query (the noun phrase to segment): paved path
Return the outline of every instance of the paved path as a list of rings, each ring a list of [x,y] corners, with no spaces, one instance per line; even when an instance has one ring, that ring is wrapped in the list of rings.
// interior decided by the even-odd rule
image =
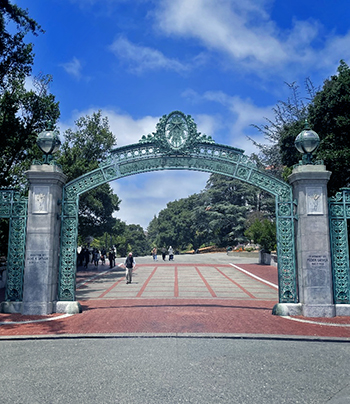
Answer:
[[[317,319],[285,318],[271,315],[272,306],[277,302],[277,272],[275,267],[258,265],[246,259],[233,259],[225,255],[214,254],[202,256],[175,257],[175,262],[152,262],[150,257],[138,259],[132,285],[125,285],[124,271],[119,266],[112,269],[101,266],[77,273],[77,296],[83,307],[83,313],[71,316],[54,315],[33,317],[17,315],[0,314],[0,376],[2,381],[1,404],[63,403],[69,404],[96,403],[201,403],[242,404],[256,402],[263,404],[337,404],[350,402],[350,389],[348,385],[350,346],[350,318]]]
[[[50,316],[24,316],[17,314],[0,314],[0,337],[30,335],[65,335],[80,334],[98,335],[125,334],[167,335],[190,334],[249,336],[268,336],[329,337],[350,338],[350,318],[344,317],[325,319],[286,318],[271,315],[272,308],[278,301],[277,278],[277,268],[270,266],[264,266],[253,263],[251,259],[235,258],[220,253],[215,254],[176,256],[174,261],[161,261],[153,262],[151,257],[138,258],[132,284],[125,284],[125,272],[120,265],[121,261],[117,262],[117,266],[111,269],[107,265],[96,267],[90,265],[88,270],[78,270],[77,275],[77,299],[82,303],[83,313],[72,316],[54,314]]]

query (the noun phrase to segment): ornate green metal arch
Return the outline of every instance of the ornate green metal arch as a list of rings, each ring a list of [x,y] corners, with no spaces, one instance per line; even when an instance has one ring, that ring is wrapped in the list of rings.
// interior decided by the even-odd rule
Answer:
[[[23,281],[25,258],[25,245],[26,237],[27,215],[28,200],[20,195],[18,191],[11,189],[0,189],[0,218],[5,218],[9,219],[9,237],[8,244],[7,267],[7,279],[5,299],[7,301],[22,301],[23,295]]]
[[[335,304],[350,304],[350,289],[349,266],[349,258],[348,229],[347,222],[350,218],[350,188],[343,188],[333,197],[329,198],[330,235],[332,260],[334,299]]]
[[[102,184],[127,176],[159,170],[191,170],[222,174],[254,185],[274,195],[276,200],[277,249],[279,277],[279,302],[297,302],[296,265],[294,239],[294,205],[291,186],[259,170],[253,162],[245,155],[243,150],[215,143],[212,138],[197,132],[197,127],[191,116],[185,115],[179,111],[175,111],[162,117],[156,127],[156,132],[142,137],[138,144],[134,144],[112,150],[109,157],[99,168],[68,183],[64,189],[60,272],[58,300],[75,300],[75,282],[79,195]]]

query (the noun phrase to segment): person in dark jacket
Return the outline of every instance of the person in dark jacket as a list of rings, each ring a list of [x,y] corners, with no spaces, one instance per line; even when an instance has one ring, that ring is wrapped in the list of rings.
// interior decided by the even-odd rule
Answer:
[[[130,284],[132,281],[132,271],[136,264],[136,263],[132,254],[130,251],[125,261],[126,275],[126,284]]]
[[[110,266],[110,268],[113,268],[115,265],[115,255],[113,251],[111,250],[110,249],[108,257]]]

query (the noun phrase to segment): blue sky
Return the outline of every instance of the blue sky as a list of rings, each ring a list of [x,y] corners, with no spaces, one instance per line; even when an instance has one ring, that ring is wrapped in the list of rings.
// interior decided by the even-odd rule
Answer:
[[[266,118],[273,118],[272,109],[279,100],[286,100],[289,94],[285,83],[298,82],[302,89],[305,78],[310,78],[316,86],[321,86],[324,80],[335,73],[341,58],[350,64],[350,24],[348,0],[321,0],[315,1],[281,0],[51,0],[19,0],[15,3],[28,11],[47,33],[31,39],[34,44],[35,60],[33,74],[43,73],[53,75],[51,90],[61,105],[60,131],[73,127],[76,119],[100,109],[109,119],[112,132],[117,136],[117,146],[135,143],[145,134],[152,132],[161,116],[177,109],[193,116],[200,132],[211,135],[216,142],[243,148],[248,155],[255,150],[247,135],[263,143],[260,133],[250,124],[263,124]],[[151,219],[170,201],[188,196],[203,189],[210,174],[181,171],[169,171],[138,175],[115,181],[111,185],[122,201],[117,217],[129,224],[134,223],[147,227]]]

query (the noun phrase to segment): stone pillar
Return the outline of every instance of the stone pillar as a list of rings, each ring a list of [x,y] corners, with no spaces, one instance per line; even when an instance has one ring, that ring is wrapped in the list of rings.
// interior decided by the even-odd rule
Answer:
[[[293,195],[297,202],[298,216],[296,234],[299,305],[301,306],[301,314],[307,317],[335,317],[335,307],[333,299],[332,276],[328,207],[327,184],[331,174],[324,165],[301,165],[294,168],[289,180],[293,188]]]
[[[23,300],[22,313],[29,315],[44,315],[53,313],[55,302],[57,298],[58,269],[59,265],[60,230],[61,221],[59,215],[61,207],[59,202],[62,200],[62,193],[63,187],[66,182],[66,177],[58,166],[48,165],[33,165],[26,173],[29,183],[28,215],[23,293]]]

